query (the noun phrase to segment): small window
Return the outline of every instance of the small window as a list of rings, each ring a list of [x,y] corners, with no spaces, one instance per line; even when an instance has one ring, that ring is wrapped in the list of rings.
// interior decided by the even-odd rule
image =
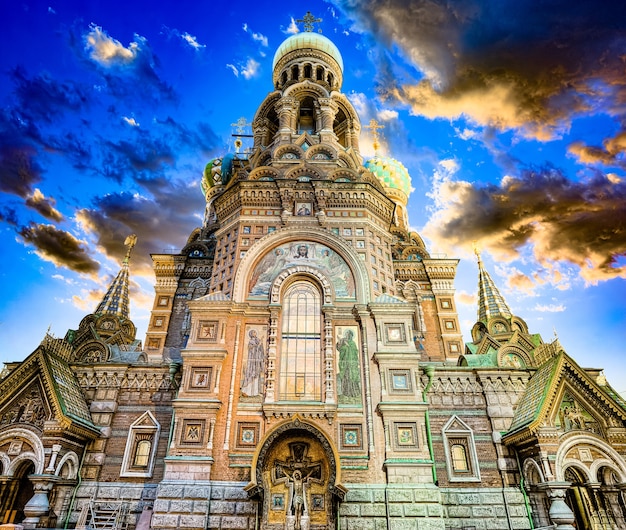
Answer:
[[[451,455],[452,467],[455,472],[469,472],[469,464],[467,458],[467,452],[464,445],[458,443],[451,446]]]
[[[151,477],[152,475],[156,451],[156,447],[160,432],[160,425],[150,411],[147,411],[140,416],[130,425],[120,475],[122,477]]]
[[[142,440],[138,442],[135,453],[134,467],[140,467],[144,468],[148,466],[151,449],[152,445],[149,440]]]
[[[480,474],[473,432],[471,428],[456,415],[453,415],[445,425],[442,430],[448,475],[450,482],[476,482],[480,481]]]

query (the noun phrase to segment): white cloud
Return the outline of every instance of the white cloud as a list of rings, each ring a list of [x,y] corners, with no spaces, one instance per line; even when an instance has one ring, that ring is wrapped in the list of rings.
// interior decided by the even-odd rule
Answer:
[[[134,117],[127,117],[125,116],[121,119],[129,125],[135,127],[139,127],[140,125],[135,119]]]
[[[181,38],[197,51],[198,51],[206,47],[206,45],[202,44],[199,43],[196,37],[189,34],[189,33],[186,32],[181,35]]]
[[[259,72],[260,63],[251,58],[249,58],[245,66],[242,70],[241,73],[246,79],[250,79],[257,76]]]
[[[565,311],[566,307],[562,304],[538,304],[534,307],[533,311],[545,312],[561,312]]]
[[[226,64],[226,67],[230,69],[237,78],[239,76],[239,72],[237,68],[232,64]]]
[[[137,40],[143,40],[141,37],[135,36],[136,41],[129,44],[128,48],[124,47],[120,42],[112,38],[100,27],[94,24],[90,24],[90,30],[85,36],[85,48],[92,60],[105,67],[112,67],[118,65],[127,65],[132,63],[137,57],[139,53],[139,44]]]
[[[293,17],[291,17],[291,21],[289,26],[284,30],[283,29],[283,33],[288,34],[295,34],[299,33],[299,29]]]
[[[378,111],[377,115],[380,120],[384,121],[388,121],[393,120],[398,118],[398,112],[394,110],[388,109],[381,109],[383,110]]]
[[[267,47],[268,47],[268,38],[265,36],[259,33],[254,32],[248,27],[247,23],[244,23],[242,27],[245,32],[249,33],[254,41],[259,42],[262,46]]]

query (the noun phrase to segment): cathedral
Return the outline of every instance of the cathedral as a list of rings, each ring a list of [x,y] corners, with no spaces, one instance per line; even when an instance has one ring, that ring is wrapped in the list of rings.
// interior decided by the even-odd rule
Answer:
[[[563,529],[626,529],[626,403],[598,370],[582,369],[555,340],[546,342],[510,309],[478,255],[478,308],[470,338],[461,335],[455,299],[456,259],[431,256],[419,234],[411,230],[407,210],[412,181],[401,162],[378,154],[365,161],[358,144],[365,127],[342,89],[344,65],[340,50],[305,17],[305,30],[289,37],[275,51],[270,91],[260,102],[251,125],[251,147],[210,161],[202,174],[202,191],[206,200],[203,223],[172,253],[154,253],[155,294],[145,341],[138,340],[129,310],[128,284],[135,236],[127,238],[127,255],[100,304],[61,339],[49,335],[21,362],[7,363],[0,379],[0,524],[2,528],[235,529],[293,530],[352,529],[462,530],[554,528]]]

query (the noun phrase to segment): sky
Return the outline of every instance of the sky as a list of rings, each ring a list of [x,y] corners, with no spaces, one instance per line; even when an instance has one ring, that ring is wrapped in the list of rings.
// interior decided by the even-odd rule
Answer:
[[[304,27],[296,23],[309,11],[322,20],[316,27],[339,47],[345,65],[343,89],[358,111],[363,125],[373,118],[383,126],[379,153],[400,160],[411,173],[413,190],[408,206],[411,227],[422,235],[432,256],[459,257],[456,297],[464,340],[471,340],[470,331],[477,318],[477,264],[472,248],[479,247],[483,262],[513,311],[547,342],[557,336],[564,349],[583,367],[603,368],[614,389],[626,395],[626,3],[622,1],[519,0],[513,1],[353,0],[269,2],[21,1],[0,1],[0,277],[0,362],[22,360],[34,350],[47,331],[61,337],[96,307],[124,257],[124,238],[134,232],[139,238],[131,262],[131,316],[143,341],[154,292],[150,253],[182,248],[190,232],[201,223],[205,205],[199,183],[206,162],[233,150],[234,123],[243,116],[250,123],[259,104],[272,89],[272,58],[280,42]],[[366,159],[373,156],[372,140],[363,129],[361,152]]]

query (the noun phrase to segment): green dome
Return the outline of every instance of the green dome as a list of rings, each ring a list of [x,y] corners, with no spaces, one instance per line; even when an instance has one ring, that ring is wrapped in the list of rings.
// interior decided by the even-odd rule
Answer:
[[[299,49],[313,49],[321,51],[332,57],[338,64],[343,73],[343,62],[341,54],[335,44],[326,37],[320,34],[309,31],[305,31],[293,35],[286,39],[278,48],[274,56],[272,69],[274,69],[281,58],[290,52]]]
[[[408,197],[411,191],[411,178],[407,170],[403,164],[393,158],[383,157],[377,155],[365,163],[365,167],[375,175],[384,187],[400,190]]]
[[[226,185],[232,176],[234,155],[228,154],[221,158],[216,158],[212,160],[205,166],[201,182],[201,186],[204,196],[209,189],[217,185]]]

